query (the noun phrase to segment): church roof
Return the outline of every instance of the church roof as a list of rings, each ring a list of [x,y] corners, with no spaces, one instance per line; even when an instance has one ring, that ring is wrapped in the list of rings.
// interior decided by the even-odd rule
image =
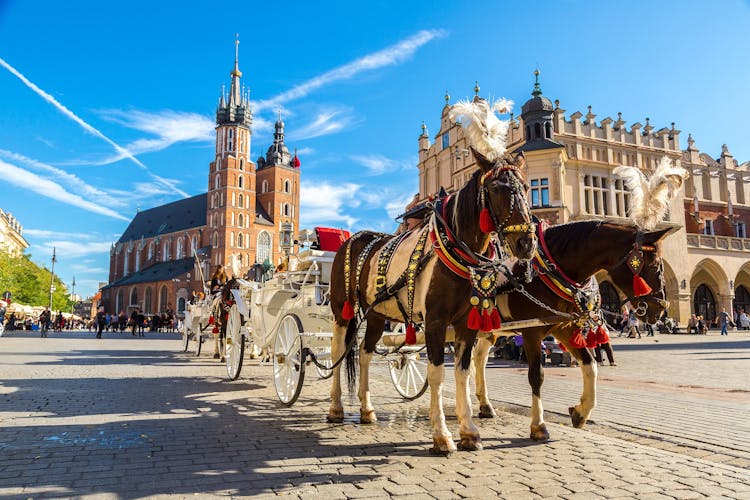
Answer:
[[[269,225],[274,226],[273,222],[261,203],[256,200],[256,223],[265,225]]]
[[[106,286],[105,288],[148,282],[155,282],[169,280],[183,275],[191,271],[194,265],[194,259],[191,257],[165,262],[160,262],[134,273],[128,275]]]
[[[206,225],[207,201],[207,193],[180,200],[139,212],[131,222],[117,242],[124,243],[141,239],[154,237],[158,235],[172,233]]]

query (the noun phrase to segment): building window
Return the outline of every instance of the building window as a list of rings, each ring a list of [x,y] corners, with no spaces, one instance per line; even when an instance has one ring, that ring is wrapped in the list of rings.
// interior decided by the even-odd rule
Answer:
[[[138,305],[138,297],[137,288],[134,287],[131,291],[130,296],[130,301],[129,305],[132,307]]]
[[[219,189],[220,187],[220,176],[217,174],[215,177],[214,187],[215,189]]]
[[[243,226],[244,228],[244,219],[242,214],[239,214],[238,217],[238,226],[242,228]]]
[[[541,137],[541,126],[539,123],[535,123],[534,126],[534,139],[542,138]]]
[[[234,137],[233,133],[233,129],[229,129],[228,136],[228,149],[229,151],[233,151],[233,137]]]
[[[153,312],[152,309],[152,291],[151,287],[147,287],[145,292],[144,305],[144,311],[142,311],[146,314],[150,314]]]
[[[170,260],[170,245],[168,241],[165,241],[163,246],[163,250],[162,261],[166,262]]]
[[[587,175],[584,178],[584,187],[585,209],[588,214],[603,215],[609,215],[609,183],[607,178],[597,176]]]
[[[237,238],[237,247],[239,248],[243,248],[244,242],[244,238],[243,233],[238,233]]]
[[[285,203],[281,206],[283,206],[283,212],[284,216],[290,216],[290,205],[287,203]]]
[[[134,267],[135,272],[138,272],[140,269],[140,264],[141,252],[140,248],[136,251]]]
[[[185,311],[186,307],[186,302],[184,297],[180,297],[177,302],[177,311],[181,313]]]
[[[244,183],[244,179],[243,176],[240,175],[238,178],[238,186],[239,188],[243,188]]]
[[[216,160],[215,172],[216,171],[218,172],[220,170],[221,160],[222,159],[218,158]]]
[[[285,180],[284,183],[284,192],[287,193],[291,193],[291,184],[289,180]]]
[[[442,137],[442,149],[447,149],[450,145],[449,134],[447,131]]]
[[[152,260],[154,257],[154,244],[155,243],[151,242],[148,247],[148,260]]]
[[[526,135],[525,139],[527,140],[525,141],[529,141],[532,139],[531,134],[531,130],[530,125],[526,125],[525,129]]]
[[[549,207],[549,195],[548,178],[541,178],[539,179],[532,179],[530,183],[531,187],[531,205],[533,208],[544,207]]]
[[[244,170],[244,158],[241,158],[239,164],[239,168],[240,170]]]
[[[551,123],[550,122],[546,122],[545,125],[545,137],[549,139],[553,138],[552,137]]]
[[[219,242],[219,237],[218,232],[215,231],[212,236],[212,244],[213,248],[218,248]]]
[[[115,312],[119,312],[123,310],[124,306],[124,294],[122,289],[121,289],[117,292],[116,299],[116,307]]]
[[[614,184],[615,206],[615,212],[617,216],[625,218],[629,209],[630,194],[623,180],[617,179]]]
[[[129,271],[129,258],[130,252],[129,250],[125,252],[124,251],[123,262],[123,276],[127,275]]]
[[[259,263],[263,263],[268,259],[270,262],[271,252],[271,237],[266,231],[262,231],[258,236],[256,256],[256,261]]]
[[[261,192],[264,193],[268,192],[269,188],[269,184],[267,180],[264,180],[263,179]]]
[[[703,234],[706,235],[714,235],[714,227],[713,220],[708,220],[707,218],[704,222]]]
[[[191,242],[191,256],[195,255],[197,252],[197,237],[195,236],[193,236]]]
[[[735,234],[737,238],[746,238],[746,226],[744,222],[737,222],[735,228]]]
[[[160,289],[159,310],[156,312],[165,312],[167,308],[167,297],[168,291],[166,286],[165,285]]]
[[[179,238],[177,242],[176,255],[176,259],[180,259],[184,258],[184,242],[182,238]]]

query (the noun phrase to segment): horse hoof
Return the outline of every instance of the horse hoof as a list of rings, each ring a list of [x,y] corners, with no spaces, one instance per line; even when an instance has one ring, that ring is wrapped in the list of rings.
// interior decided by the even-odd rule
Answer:
[[[369,411],[360,411],[360,423],[363,424],[371,424],[377,422],[377,418],[376,414],[373,409]]]
[[[219,359],[220,355],[218,353],[214,353],[213,358],[214,359]]]
[[[537,441],[548,441],[550,437],[545,424],[538,425],[531,425],[530,439]]]
[[[458,449],[464,451],[475,451],[482,450],[483,448],[480,437],[477,435],[473,436],[467,436],[461,437],[460,441],[458,445]]]
[[[433,447],[429,450],[431,454],[441,456],[451,456],[457,449],[451,438],[447,437],[448,438],[433,438]]]
[[[573,426],[576,428],[581,428],[585,426],[586,421],[577,410],[575,407],[569,407],[569,412]]]
[[[497,414],[494,409],[491,405],[480,405],[478,416],[480,418],[494,418],[498,415]]]
[[[328,415],[327,415],[326,419],[328,423],[343,423],[344,419],[344,414],[343,409],[341,410],[330,410]]]
[[[226,359],[223,355],[220,360],[222,363],[226,361]]]

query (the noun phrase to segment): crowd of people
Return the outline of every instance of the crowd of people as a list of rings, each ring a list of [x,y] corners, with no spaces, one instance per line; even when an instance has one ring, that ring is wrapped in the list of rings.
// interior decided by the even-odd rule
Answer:
[[[176,316],[171,304],[168,304],[166,310],[160,313],[149,315],[144,314],[140,309],[135,309],[127,316],[123,310],[116,314],[111,314],[105,311],[104,306],[100,307],[95,318],[89,323],[88,327],[89,331],[95,330],[97,333],[97,338],[101,338],[103,332],[123,332],[128,329],[134,336],[144,337],[146,331],[151,332],[177,332],[181,331],[181,320]]]

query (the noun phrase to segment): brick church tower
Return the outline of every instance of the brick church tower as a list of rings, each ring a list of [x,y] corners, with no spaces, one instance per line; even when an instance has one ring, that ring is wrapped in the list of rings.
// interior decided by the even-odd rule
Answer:
[[[247,90],[240,83],[241,74],[238,65],[238,52],[239,40],[235,40],[235,62],[228,96],[222,91],[216,114],[216,138],[215,159],[210,165],[208,182],[207,221],[212,267],[218,264],[230,265],[232,255],[238,257],[243,275],[253,264],[268,262],[275,265],[280,262],[279,233],[283,222],[292,222],[295,236],[299,229],[299,160],[295,155],[292,159],[283,141],[283,123],[277,122],[273,145],[269,148],[267,156],[259,158],[258,173],[255,165],[250,159],[252,114]]]

